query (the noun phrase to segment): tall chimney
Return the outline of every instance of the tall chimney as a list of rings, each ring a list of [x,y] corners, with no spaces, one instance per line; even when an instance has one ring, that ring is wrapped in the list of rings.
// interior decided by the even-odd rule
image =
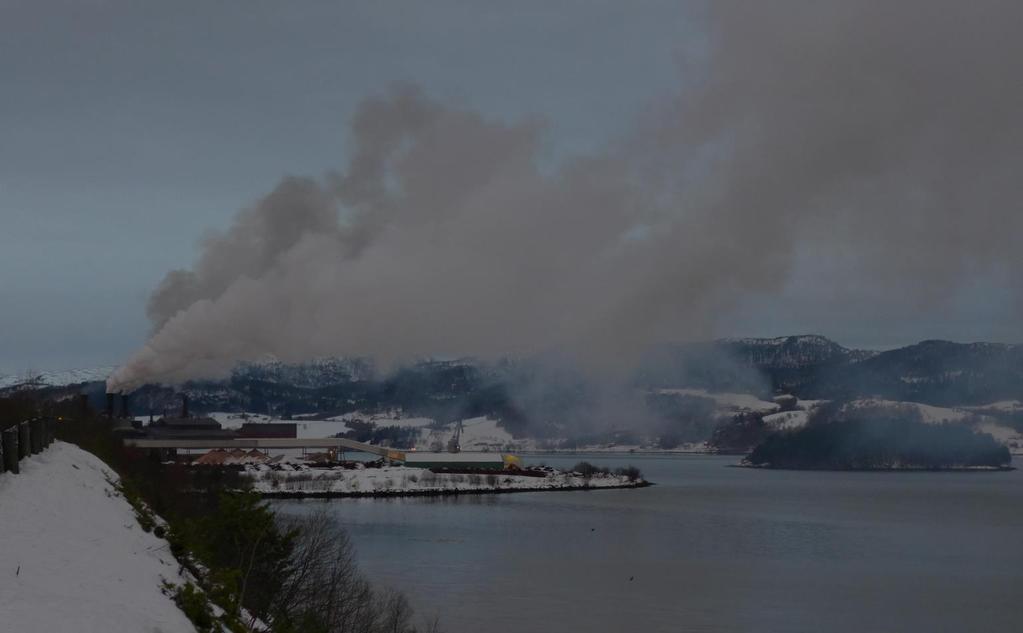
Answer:
[[[114,405],[115,393],[106,393],[106,407],[105,411],[106,417],[110,418],[114,418]]]
[[[130,418],[129,403],[129,397],[127,393],[122,393],[120,397],[120,418]]]
[[[181,418],[189,418],[188,402],[188,398],[187,394],[182,393],[182,401]]]

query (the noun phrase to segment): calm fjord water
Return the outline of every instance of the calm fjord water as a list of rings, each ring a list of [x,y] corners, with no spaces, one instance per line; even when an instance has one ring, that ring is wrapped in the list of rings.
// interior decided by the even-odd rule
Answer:
[[[638,490],[529,493],[458,497],[274,502],[279,512],[305,512],[325,507],[349,530],[365,571],[374,580],[406,590],[420,615],[440,614],[446,632],[641,631],[1023,631],[1023,472],[977,473],[861,473],[769,471],[729,468],[738,458],[713,456],[528,456],[527,461],[567,467],[582,459],[605,466],[637,465],[656,486]]]

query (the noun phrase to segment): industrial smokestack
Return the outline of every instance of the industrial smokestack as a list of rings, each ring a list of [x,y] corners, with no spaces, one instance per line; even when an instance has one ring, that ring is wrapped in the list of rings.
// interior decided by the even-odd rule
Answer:
[[[89,413],[89,409],[88,394],[80,393],[78,396],[78,414],[80,419],[84,419],[88,417]]]
[[[106,417],[110,418],[114,418],[114,403],[115,393],[106,393],[106,404],[105,413]]]
[[[127,393],[122,393],[120,397],[120,417],[125,419],[130,417],[129,401],[129,397]]]
[[[181,418],[188,418],[189,416],[188,402],[188,398],[187,394],[182,394],[182,401]]]

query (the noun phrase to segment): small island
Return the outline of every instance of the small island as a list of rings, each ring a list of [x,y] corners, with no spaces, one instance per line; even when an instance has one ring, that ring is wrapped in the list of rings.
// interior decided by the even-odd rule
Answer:
[[[549,491],[572,491],[645,487],[651,485],[637,468],[629,467],[613,471],[580,461],[572,470],[562,470],[543,466],[496,471],[467,468],[452,470],[444,468],[425,469],[398,465],[387,465],[381,462],[337,465],[315,465],[299,462],[279,462],[271,464],[247,464],[239,474],[240,487],[254,491],[264,497],[285,498],[319,497],[324,498],[430,496]]]
[[[960,424],[925,424],[916,408],[883,408],[836,403],[820,410],[807,425],[797,429],[773,434],[764,439],[742,462],[743,466],[774,469],[825,470],[1011,470],[1011,457],[1009,450],[989,435]]]

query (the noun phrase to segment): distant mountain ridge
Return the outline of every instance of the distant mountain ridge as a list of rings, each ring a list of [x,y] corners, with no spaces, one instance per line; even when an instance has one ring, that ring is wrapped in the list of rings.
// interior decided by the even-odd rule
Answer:
[[[878,352],[846,348],[832,340],[820,335],[799,335],[793,336],[766,338],[730,338],[718,339],[715,344],[737,355],[742,361],[751,366],[777,369],[788,368],[796,368],[840,362],[854,362],[875,356]]]
[[[117,369],[117,366],[98,366],[100,367],[74,369],[54,371],[28,371],[17,374],[0,374],[0,389],[15,387],[29,388],[58,387],[91,382],[105,381],[110,374]]]
[[[872,396],[946,406],[982,404],[1005,399],[1023,399],[1023,345],[995,343],[960,343],[938,340],[928,340],[912,345],[881,352],[849,349],[823,336],[809,335],[771,338],[722,339],[712,343],[715,349],[736,364],[758,371],[772,390],[792,393],[802,398],[824,399],[866,397]],[[725,383],[732,378],[725,375]]]
[[[808,396],[825,395],[832,397],[868,395],[944,406],[977,405],[1003,400],[1023,400],[1023,345],[980,343],[959,343],[937,340],[929,340],[913,345],[883,352],[848,367],[822,372],[813,383],[807,386]]]
[[[698,388],[711,391],[751,393],[767,398],[778,392],[791,393],[802,399],[827,399],[876,397],[944,406],[975,406],[1003,400],[1023,400],[1023,346],[993,343],[960,343],[932,340],[881,352],[849,349],[822,335],[802,335],[771,338],[729,338],[710,342],[660,346],[643,361],[632,382],[639,389]],[[418,362],[387,376],[379,375],[368,359],[325,358],[302,363],[287,363],[274,359],[239,364],[228,379],[192,382],[178,389],[149,386],[139,391],[145,398],[132,398],[157,412],[172,404],[174,391],[187,390],[198,410],[244,410],[281,413],[342,412],[359,408],[400,407],[440,416],[500,414],[505,417],[528,416],[528,412],[516,411],[513,395],[530,392],[532,399],[549,407],[547,419],[560,419],[588,397],[582,379],[566,375],[554,381],[533,361],[503,361],[493,364],[467,360]],[[56,372],[42,372],[0,377],[0,391],[45,388],[85,389],[92,394],[102,394],[104,381],[114,366]]]

